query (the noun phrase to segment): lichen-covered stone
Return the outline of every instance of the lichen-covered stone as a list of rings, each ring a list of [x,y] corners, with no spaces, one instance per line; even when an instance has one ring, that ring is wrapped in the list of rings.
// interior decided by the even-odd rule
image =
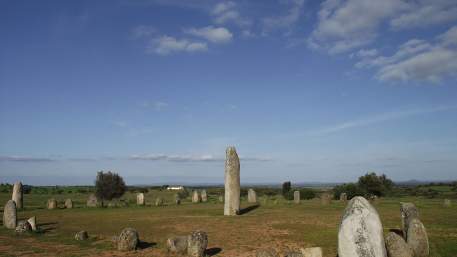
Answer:
[[[252,188],[248,190],[248,202],[251,203],[257,203],[257,199],[256,192],[255,193],[254,188],[253,190]]]
[[[193,257],[205,257],[205,251],[207,247],[208,243],[208,238],[206,233],[202,231],[194,231],[188,236],[187,243],[187,252],[188,256]]]
[[[323,252],[321,247],[309,247],[311,248],[307,248],[301,249],[301,254],[302,252],[303,257],[321,257],[323,256]]]
[[[11,200],[10,200],[5,204],[4,208],[3,217],[3,224],[6,228],[11,229],[15,229],[17,225],[17,212],[16,205],[15,201]]]
[[[70,209],[74,208],[73,207],[73,201],[70,199],[66,199],[64,204],[65,208]]]
[[[384,242],[383,229],[378,213],[372,205],[364,198],[359,196],[353,198],[348,204],[344,212],[340,226],[338,236],[338,257],[386,257],[386,251]]]
[[[411,248],[405,241],[402,237],[397,234],[393,232],[389,232],[385,239],[385,241],[387,253],[389,257],[413,257],[413,252]]]
[[[30,218],[26,221],[31,225],[32,230],[35,231],[37,230],[37,227],[36,223],[37,225],[36,221],[36,217],[34,216]]]
[[[207,202],[208,200],[208,198],[206,190],[201,190],[201,195],[200,193],[201,197],[201,201],[203,202]]]
[[[79,241],[83,241],[88,239],[88,235],[87,231],[83,231],[85,230],[81,231],[80,231],[75,234],[75,240]]]
[[[187,253],[188,241],[187,242],[188,238],[187,236],[176,236],[178,237],[174,237],[167,239],[167,249],[169,252],[178,253],[184,254]]]
[[[261,249],[256,251],[256,257],[280,257],[278,253],[275,249],[269,248],[267,249]]]
[[[21,182],[16,182],[13,187],[12,199],[16,204],[16,208],[18,209],[22,209],[23,207],[23,187]]]
[[[58,204],[56,200],[54,199],[48,199],[47,204],[47,209],[56,209],[58,206]]]
[[[403,202],[401,203],[400,203],[401,223],[403,235],[404,238],[407,239],[407,236],[408,226],[411,220],[415,218],[419,218],[419,213],[416,207],[413,203],[407,202]]]
[[[96,194],[91,194],[91,196],[90,194],[86,203],[86,206],[89,207],[97,207],[98,205],[98,200],[96,196],[94,195]]]
[[[138,193],[136,197],[137,199],[137,205],[144,206],[145,204],[145,200],[144,193]]]
[[[427,233],[425,228],[423,224],[419,219],[415,218],[413,218],[409,223],[407,233],[407,244],[411,247],[413,252],[414,252],[414,257],[427,257],[429,254],[429,243]]]
[[[124,228],[118,238],[117,239],[117,249],[121,251],[132,251],[136,249],[138,245],[139,241],[139,237],[138,233],[135,229],[131,228]]]
[[[239,214],[240,206],[240,162],[235,147],[229,147],[226,149],[225,170],[225,184],[224,211],[224,215],[231,216]]]
[[[299,251],[288,251],[284,253],[284,257],[303,257],[303,254]]]
[[[15,229],[16,233],[24,233],[31,232],[32,230],[31,224],[26,221],[27,220],[22,220],[18,222],[16,227]]]
[[[299,204],[300,202],[300,191],[296,190],[295,192],[294,190],[294,196],[293,194],[294,198],[294,203]]]

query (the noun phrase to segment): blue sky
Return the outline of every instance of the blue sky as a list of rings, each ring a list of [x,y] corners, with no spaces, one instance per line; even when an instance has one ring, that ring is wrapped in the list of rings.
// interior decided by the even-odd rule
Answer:
[[[235,145],[241,158],[242,182],[308,182],[312,181],[333,182],[351,181],[368,171],[384,173],[396,180],[457,180],[457,2],[450,0],[381,1],[355,0],[305,1],[301,0],[253,1],[162,0],[74,1],[4,1],[0,5],[0,180],[10,182],[20,179],[29,184],[91,184],[98,170],[110,170],[120,173],[131,184],[173,182],[222,182],[225,147]]]

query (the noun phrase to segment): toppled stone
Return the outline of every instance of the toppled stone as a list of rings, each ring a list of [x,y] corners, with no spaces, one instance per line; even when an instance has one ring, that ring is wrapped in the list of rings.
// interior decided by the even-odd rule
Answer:
[[[29,223],[25,220],[20,220],[22,221],[19,221],[16,228],[15,229],[16,233],[24,233],[31,232],[32,230],[31,224]]]
[[[16,205],[15,201],[11,200],[10,200],[5,204],[4,208],[3,217],[3,224],[6,228],[11,229],[15,229],[17,225],[17,212]]]
[[[88,235],[87,231],[82,230],[84,231],[80,231],[75,234],[75,240],[79,241],[83,241],[88,239],[89,238]]]
[[[357,196],[350,200],[344,212],[340,226],[338,236],[338,257],[386,257],[386,252],[383,233],[383,228],[378,214],[375,208],[363,197]]]
[[[178,237],[174,237],[167,239],[167,249],[169,252],[178,253],[184,254],[187,253],[188,241],[187,242],[188,238],[187,236],[176,236]]]
[[[287,251],[284,255],[284,257],[303,257],[303,254],[299,251]]]
[[[139,237],[138,233],[135,229],[131,228],[124,228],[116,241],[117,245],[117,249],[121,251],[132,251],[136,249],[138,245],[139,241]]]
[[[32,231],[36,231],[37,230],[36,221],[36,217],[34,216],[30,218],[26,221],[31,225]]]
[[[302,249],[300,250],[303,257],[321,257],[323,256],[323,252],[321,247],[311,247],[309,248]]]
[[[206,233],[202,231],[194,231],[188,236],[187,243],[187,252],[188,256],[193,257],[205,257],[205,251],[207,247],[208,243],[208,238]]]
[[[387,253],[389,257],[413,257],[413,252],[411,248],[405,241],[402,237],[397,234],[393,232],[389,232],[385,239]]]
[[[267,248],[269,249],[261,249],[256,251],[256,257],[280,257],[277,251],[271,248]]]
[[[410,220],[408,227],[407,236],[407,243],[412,249],[414,253],[414,257],[427,257],[429,254],[429,243],[427,233],[425,228],[423,224],[418,218],[413,218],[415,219]]]

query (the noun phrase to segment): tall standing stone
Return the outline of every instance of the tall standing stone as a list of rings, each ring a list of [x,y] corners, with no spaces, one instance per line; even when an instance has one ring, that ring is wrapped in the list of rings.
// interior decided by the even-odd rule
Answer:
[[[347,202],[347,194],[343,192],[343,193],[340,194],[340,201],[343,202]]]
[[[338,257],[386,257],[386,250],[384,240],[382,223],[376,210],[365,198],[357,196],[353,198],[348,204],[344,212],[340,226],[338,236]]]
[[[295,192],[294,190],[294,203],[299,204],[300,202],[300,191],[296,190]]]
[[[11,229],[15,229],[17,224],[17,214],[16,205],[15,201],[11,200],[9,200],[4,207],[3,218],[3,224],[6,228]]]
[[[420,220],[416,218],[413,218],[409,223],[407,233],[407,243],[412,249],[414,253],[414,257],[428,257],[429,255],[429,245],[428,238],[426,230],[424,226]]]
[[[252,188],[248,190],[248,202],[251,203],[257,203],[256,191],[255,193],[254,188],[253,190]]]
[[[207,202],[208,200],[207,194],[206,190],[202,189],[204,190],[201,190],[201,201],[203,202]]]
[[[22,209],[23,207],[23,187],[21,182],[16,182],[13,187],[12,199],[16,204],[16,208],[18,209]]]
[[[240,162],[235,147],[229,147],[226,149],[225,172],[225,192],[224,215],[230,216],[234,215],[238,215],[240,208]]]
[[[145,200],[144,193],[138,193],[137,196],[137,205],[143,205],[141,206],[145,205]]]
[[[193,203],[197,203],[201,202],[201,199],[199,194],[197,190],[194,190],[192,196],[192,201]]]
[[[400,202],[401,222],[403,234],[403,236],[406,240],[407,236],[408,226],[411,220],[415,218],[419,218],[419,213],[416,207],[413,203],[407,202],[402,202],[401,204]]]

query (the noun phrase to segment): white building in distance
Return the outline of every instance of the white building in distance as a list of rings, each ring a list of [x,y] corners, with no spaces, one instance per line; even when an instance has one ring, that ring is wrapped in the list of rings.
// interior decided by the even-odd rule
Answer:
[[[167,190],[184,190],[184,187],[182,186],[169,186],[168,185]]]

